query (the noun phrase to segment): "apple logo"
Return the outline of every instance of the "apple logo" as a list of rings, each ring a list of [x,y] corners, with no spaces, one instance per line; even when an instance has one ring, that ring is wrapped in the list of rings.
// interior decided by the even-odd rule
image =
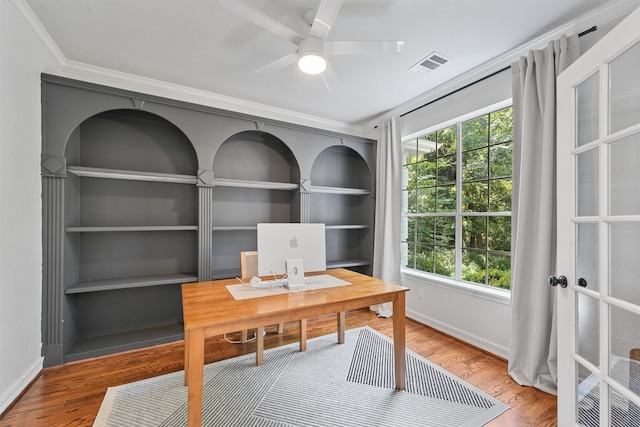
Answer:
[[[298,241],[296,236],[292,236],[294,237],[289,240],[289,244],[291,248],[296,248],[298,245]]]

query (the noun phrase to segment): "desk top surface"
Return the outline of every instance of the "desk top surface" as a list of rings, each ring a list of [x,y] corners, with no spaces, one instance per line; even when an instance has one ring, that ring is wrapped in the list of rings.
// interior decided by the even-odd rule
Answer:
[[[238,284],[235,279],[190,283],[182,285],[182,298],[185,329],[215,326],[230,330],[237,326],[245,327],[251,322],[260,322],[297,320],[337,311],[341,311],[358,308],[373,304],[396,300],[399,293],[408,292],[408,288],[398,285],[390,284],[378,279],[345,269],[334,269],[325,271],[305,274],[308,276],[320,274],[328,274],[351,283],[350,285],[341,286],[307,292],[303,291],[236,301],[225,287],[230,284]]]

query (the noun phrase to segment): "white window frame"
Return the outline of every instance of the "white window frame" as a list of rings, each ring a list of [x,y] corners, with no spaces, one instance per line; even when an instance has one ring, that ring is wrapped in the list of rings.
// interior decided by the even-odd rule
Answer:
[[[401,270],[402,277],[425,282],[437,286],[508,305],[511,299],[511,290],[504,289],[476,283],[467,282],[419,270],[407,268],[403,266]],[[458,138],[456,150],[456,189],[462,189],[462,152],[460,148],[462,135],[461,126],[463,122],[512,106],[512,99],[510,98],[485,107],[434,125],[417,132],[402,137],[401,142],[404,143],[422,136],[458,124]],[[456,242],[455,247],[456,277],[461,277],[462,259],[462,252],[461,248],[462,240],[462,198],[457,196],[455,213],[456,223]],[[402,222],[406,218],[403,209]],[[503,214],[513,216],[510,211]]]

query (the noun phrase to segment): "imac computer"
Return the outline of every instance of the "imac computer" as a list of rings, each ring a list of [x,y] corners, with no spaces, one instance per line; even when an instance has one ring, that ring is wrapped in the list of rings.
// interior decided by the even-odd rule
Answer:
[[[304,285],[304,272],[322,271],[326,270],[325,224],[316,223],[259,223],[257,227],[258,276],[278,275],[287,276],[289,288]]]

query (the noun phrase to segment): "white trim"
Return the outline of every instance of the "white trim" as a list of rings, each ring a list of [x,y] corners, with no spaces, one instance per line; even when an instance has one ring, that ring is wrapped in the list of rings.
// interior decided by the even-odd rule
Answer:
[[[0,414],[4,412],[20,395],[29,385],[43,369],[43,362],[44,358],[40,357],[25,373],[20,380],[8,389],[8,393],[0,398]]]
[[[158,80],[73,61],[66,60],[60,71],[60,76],[93,83],[105,85],[116,88],[133,91],[196,104],[260,117],[305,126],[356,136],[363,137],[365,132],[362,127],[280,108],[248,101]]]
[[[420,314],[414,311],[407,309],[406,314],[407,317],[463,341],[481,349],[497,356],[508,360],[509,349],[485,340],[477,336],[469,334],[463,331],[429,317]]]
[[[477,110],[473,111],[452,119],[434,125],[419,131],[414,132],[411,134],[402,136],[402,143],[410,140],[433,132],[442,129],[446,128],[454,124],[476,118],[489,113],[495,112],[512,105],[512,98],[508,98]]]
[[[406,278],[429,285],[437,286],[452,291],[469,295],[487,300],[492,302],[509,306],[511,305],[511,293],[507,290],[463,282],[418,271],[419,270],[401,269],[401,278]]]

